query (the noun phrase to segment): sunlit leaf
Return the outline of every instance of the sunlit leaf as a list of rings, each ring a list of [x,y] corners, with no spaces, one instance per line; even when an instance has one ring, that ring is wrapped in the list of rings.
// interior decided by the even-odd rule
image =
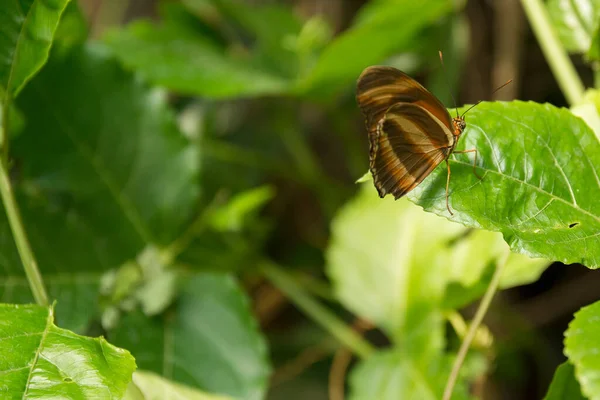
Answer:
[[[413,340],[421,335],[434,343],[441,343],[440,310],[466,305],[482,295],[491,277],[487,272],[494,267],[496,258],[508,249],[500,234],[481,230],[470,231],[462,226],[423,212],[420,208],[411,204],[405,199],[395,202],[391,198],[379,199],[370,182],[366,182],[359,196],[347,204],[334,220],[330,245],[327,254],[327,271],[333,283],[336,296],[349,309],[386,330],[395,339],[401,341],[408,336]],[[511,254],[501,280],[501,287],[506,288],[533,282],[549,264],[547,260],[529,258],[519,254]]]
[[[568,110],[545,105],[516,101],[507,103],[483,103],[467,114],[467,127],[457,146],[457,150],[478,148],[477,170],[483,179],[478,179],[472,171],[473,155],[459,154],[451,156],[450,206],[454,211],[454,216],[449,215],[445,202],[446,167],[442,164],[420,185],[407,196],[427,210],[468,226],[501,232],[513,251],[530,256],[571,263],[579,262],[591,268],[600,267],[600,203],[596,201],[600,193],[600,143],[588,125]]]
[[[564,46],[571,52],[583,53],[587,52],[591,45],[593,36],[597,30],[600,19],[600,3],[596,0],[550,0],[546,3],[553,26],[556,30]]]
[[[188,279],[172,313],[167,313],[164,318],[148,318],[136,312],[122,319],[121,323],[110,336],[113,342],[129,349],[135,356],[140,367],[160,374],[169,379],[201,389],[207,392],[228,395],[241,399],[262,399],[267,387],[267,378],[270,372],[265,343],[258,331],[256,323],[251,315],[247,299],[235,281],[230,276],[214,274],[200,274]]]
[[[600,400],[600,345],[598,341],[600,334],[600,302],[597,302],[585,307],[576,313],[565,334],[565,347],[564,351],[568,358],[570,363],[575,367],[575,375],[581,386],[582,393],[591,400]]]
[[[443,390],[451,368],[451,359],[447,357],[440,357],[431,359],[423,358],[411,359],[404,350],[382,352],[371,357],[357,366],[350,376],[350,400],[368,400],[372,399],[383,400],[409,399],[430,400],[439,400],[442,396]],[[460,380],[453,393],[452,400],[463,400],[470,399],[467,386]]]
[[[0,58],[0,87],[12,94],[18,93],[25,84],[46,62],[51,45],[54,33],[58,25],[60,17],[70,0],[0,0]]]
[[[233,398],[205,393],[197,389],[170,381],[156,374],[145,371],[136,371],[133,375],[132,381],[128,387],[124,400],[234,400]]]
[[[55,398],[58,393],[64,398],[85,398],[120,399],[124,394],[127,386],[136,367],[133,357],[126,351],[112,345],[102,338],[94,339],[80,336],[54,325],[52,309],[36,306],[0,305],[0,374],[2,378],[0,389],[0,398]]]
[[[585,400],[586,398],[582,395],[580,386],[575,377],[574,366],[567,361],[559,366],[555,372],[554,376],[544,400]]]

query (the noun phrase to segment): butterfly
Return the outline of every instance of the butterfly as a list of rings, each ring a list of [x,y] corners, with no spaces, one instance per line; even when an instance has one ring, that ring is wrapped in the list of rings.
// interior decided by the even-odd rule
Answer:
[[[446,192],[446,206],[450,214],[453,215],[449,202],[450,165],[448,159],[451,153],[474,153],[473,171],[477,177],[481,179],[476,170],[477,156],[477,149],[455,151],[458,141],[466,126],[464,114],[452,117],[444,106],[434,95],[412,78],[395,68],[384,66],[372,66],[365,69],[360,76],[357,83],[357,101],[361,110],[365,117],[369,138],[369,168],[380,197],[392,194],[397,200],[412,190],[424,180],[442,161],[446,161],[447,169]],[[507,85],[509,81],[496,90]]]

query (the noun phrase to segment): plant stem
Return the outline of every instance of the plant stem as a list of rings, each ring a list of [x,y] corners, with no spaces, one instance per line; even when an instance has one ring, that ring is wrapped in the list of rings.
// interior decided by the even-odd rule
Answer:
[[[548,63],[562,91],[570,105],[574,105],[580,102],[583,95],[585,88],[568,56],[567,52],[560,42],[557,34],[551,25],[547,11],[541,0],[521,0],[524,9],[528,19]]]
[[[344,345],[351,350],[358,356],[364,359],[374,352],[372,345],[366,341],[346,324],[312,297],[305,292],[283,268],[269,261],[262,262],[261,268],[265,276],[276,287],[286,294],[293,303]]]
[[[49,305],[48,297],[34,256],[23,226],[21,218],[7,172],[7,162],[4,158],[0,164],[0,192],[15,242],[26,273],[27,278],[35,300],[38,305],[45,306]],[[4,133],[6,138],[8,133],[5,129]]]
[[[497,290],[504,267],[510,254],[510,250],[507,249],[497,260],[496,269],[489,285],[482,299],[475,315],[469,327],[469,329],[462,343],[453,365],[451,373],[446,384],[443,396],[443,400],[450,400],[461,368],[471,344],[484,317],[491,303],[491,301]]]

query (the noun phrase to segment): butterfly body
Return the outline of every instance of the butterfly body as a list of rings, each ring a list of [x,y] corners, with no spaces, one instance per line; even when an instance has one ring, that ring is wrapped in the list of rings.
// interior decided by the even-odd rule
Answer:
[[[391,193],[397,200],[416,187],[443,161],[447,162],[466,126],[463,116],[452,118],[441,102],[419,83],[404,73],[392,67],[374,66],[364,70],[357,82],[357,101],[365,117],[369,137],[370,151],[370,169],[376,188],[381,198]]]

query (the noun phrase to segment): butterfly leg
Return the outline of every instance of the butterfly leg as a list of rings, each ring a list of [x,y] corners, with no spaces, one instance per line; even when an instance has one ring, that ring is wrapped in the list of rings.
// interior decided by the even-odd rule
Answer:
[[[452,152],[455,154],[460,153],[474,153],[473,169],[473,173],[475,174],[476,178],[477,176],[480,180],[484,178],[482,177],[477,173],[476,168],[477,157],[478,153],[477,149],[473,148],[475,149],[466,150],[456,151]]]
[[[446,159],[447,169],[447,174],[446,193],[446,205],[450,215],[453,215],[453,213],[450,208],[449,203],[449,185],[451,172],[449,163],[448,159]]]

